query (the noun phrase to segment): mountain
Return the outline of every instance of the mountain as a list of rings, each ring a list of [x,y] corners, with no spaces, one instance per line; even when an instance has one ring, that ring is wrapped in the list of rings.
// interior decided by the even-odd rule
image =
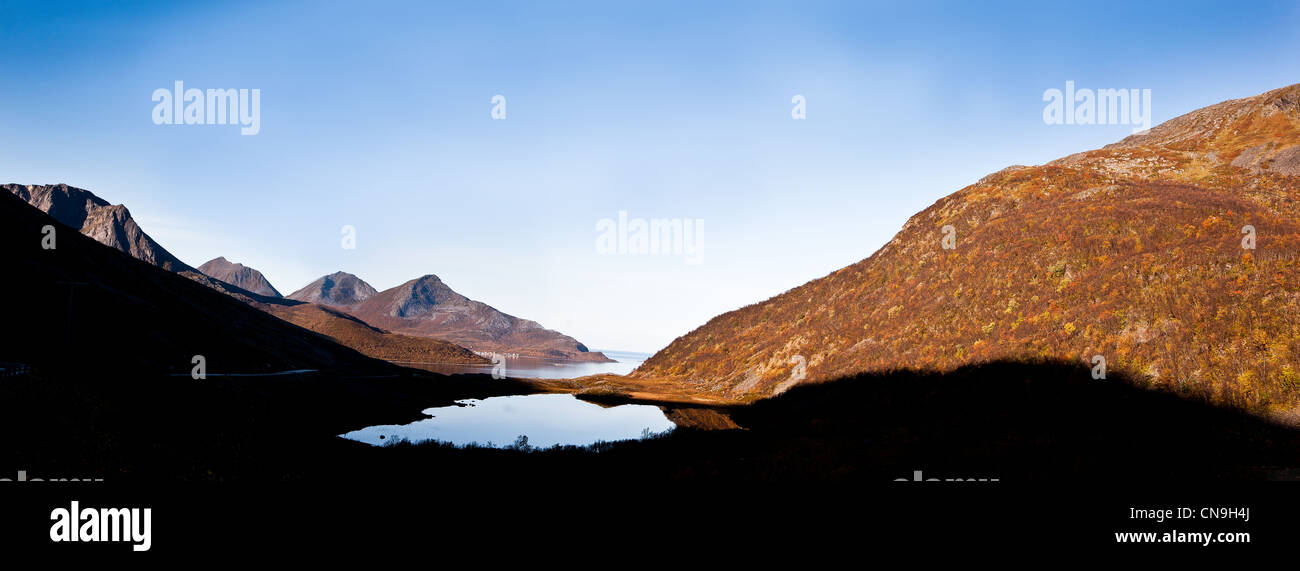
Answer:
[[[50,215],[56,220],[104,244],[129,254],[136,258],[167,270],[178,272],[192,269],[167,251],[140,229],[124,205],[112,205],[88,191],[63,184],[47,185],[29,185],[5,184],[3,189]]]
[[[291,299],[334,307],[345,308],[353,307],[378,293],[373,287],[353,274],[340,271],[320,278],[288,296]]]
[[[716,317],[655,354],[633,373],[631,378],[692,387],[697,393],[743,400],[776,394],[795,384],[905,368],[944,371],[994,360],[1100,362],[1148,387],[1167,389],[1216,402],[1253,407],[1291,407],[1300,401],[1300,103],[1300,84],[1194,111],[1111,145],[1033,167],[1015,166],[999,171],[942,199],[911,218],[893,239],[866,259],[767,300]]]
[[[372,359],[310,331],[285,322],[236,299],[85,236],[28,203],[27,198],[13,192],[0,194],[0,239],[12,246],[0,249],[0,264],[13,270],[0,284],[0,295],[22,303],[11,303],[4,314],[7,329],[22,333],[8,336],[0,348],[0,361],[22,362],[36,367],[81,371],[85,379],[121,372],[189,374],[194,356],[204,355],[208,373],[259,373],[301,369],[329,371],[396,373],[400,369],[381,361]],[[49,224],[57,228],[56,248],[46,250],[41,246],[42,228]]]
[[[199,267],[198,271],[208,276],[257,294],[272,297],[283,297],[258,270],[237,263],[233,263],[221,256],[205,263]]]
[[[89,191],[64,184],[46,185],[29,185],[7,184],[2,187],[13,195],[51,216],[61,223],[105,245],[125,253],[137,259],[175,273],[249,303],[259,301],[263,296],[211,277],[182,262],[166,250],[140,228],[124,205],[112,205]]]
[[[495,351],[555,359],[606,362],[612,361],[602,353],[590,351],[573,338],[543,327],[536,322],[507,315],[486,304],[472,300],[454,291],[434,275],[427,275],[371,296],[355,306],[350,312],[366,322],[398,333],[443,339],[479,351]]]
[[[249,303],[260,300],[262,295],[211,277],[182,262],[166,250],[141,229],[124,205],[112,205],[89,191],[64,184],[46,185],[29,185],[7,184],[2,187],[13,195],[53,217],[57,221],[105,245],[125,253],[137,259],[175,273]]]
[[[260,303],[254,305],[284,320],[326,336],[341,344],[354,349],[370,357],[407,364],[463,364],[488,365],[491,361],[461,346],[444,340],[393,333],[376,328],[340,310],[317,304],[293,301],[279,304]]]
[[[289,301],[314,303],[353,311],[354,315],[369,315],[378,320],[375,324],[418,337],[440,339],[486,351],[502,351],[559,359],[604,362],[611,361],[600,352],[592,352],[572,338],[544,328],[534,322],[506,315],[484,304],[460,296],[441,283],[436,276],[427,276],[385,292],[387,301],[368,303],[380,296],[373,287],[352,274],[337,272],[319,279],[284,299],[259,271],[218,257],[196,270],[180,261],[140,229],[123,205],[112,205],[88,191],[62,184],[44,186],[8,184],[2,188],[64,224],[111,247],[166,270],[170,270],[295,323],[354,346],[370,355],[391,355],[400,360],[431,362],[480,362],[480,357],[467,357],[459,347],[395,337],[364,322],[359,329],[351,316],[336,312],[294,307]],[[389,309],[389,301],[401,306],[400,310]]]
[[[43,186],[9,184],[3,187],[13,196],[25,201],[65,225],[108,246],[135,258],[173,272],[248,305],[377,359],[423,363],[452,363],[487,364],[487,360],[460,346],[441,340],[398,335],[372,327],[349,315],[327,308],[283,298],[257,270],[229,262],[223,256],[207,262],[197,270],[179,261],[140,229],[124,206],[112,205],[88,191],[63,184]],[[375,291],[359,280],[360,286],[348,286],[359,291]],[[57,235],[55,251],[62,246],[63,236]]]

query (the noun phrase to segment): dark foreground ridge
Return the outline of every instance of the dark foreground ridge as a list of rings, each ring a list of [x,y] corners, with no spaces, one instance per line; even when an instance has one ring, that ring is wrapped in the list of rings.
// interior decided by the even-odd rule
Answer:
[[[527,392],[526,386],[478,375],[365,378],[313,374],[283,377],[205,379],[101,376],[66,378],[32,374],[6,379],[0,385],[0,445],[11,452],[3,469],[80,475],[114,481],[218,481],[381,482],[491,489],[493,485],[566,485],[575,481],[624,486],[751,482],[839,481],[888,486],[921,470],[924,478],[998,480],[977,485],[1015,486],[1026,483],[1158,481],[1268,480],[1294,479],[1300,468],[1300,432],[1241,412],[1130,386],[1120,379],[1091,380],[1088,368],[1064,364],[999,363],[962,368],[949,374],[901,372],[861,376],[799,387],[771,400],[713,410],[730,416],[744,430],[700,430],[684,427],[660,438],[544,451],[462,448],[436,443],[374,447],[338,438],[338,434],[369,425],[414,422],[425,407],[449,404],[452,399]]]
[[[284,321],[186,277],[145,262],[95,241],[7,192],[0,194],[0,243],[0,266],[9,269],[8,279],[0,280],[0,297],[8,302],[5,312],[5,343],[0,344],[0,361],[24,363],[43,370],[62,369],[66,375],[89,379],[164,373],[190,373],[194,356],[203,355],[210,373],[261,373],[300,369],[379,373],[396,371],[400,368],[366,357],[323,336]],[[54,248],[46,249],[42,243],[45,226],[54,226]]]
[[[700,431],[687,428],[653,440],[603,445],[601,453],[576,448],[526,454],[495,450],[459,450],[439,444],[399,445],[383,449],[358,448],[359,464],[377,472],[426,474],[436,465],[441,477],[490,478],[492,474],[576,477],[615,482],[776,482],[837,481],[887,485],[921,470],[925,478],[997,479],[1001,485],[1090,480],[1103,485],[1132,479],[1177,481],[1294,479],[1300,472],[1300,432],[1242,412],[1130,386],[1123,379],[1093,380],[1087,367],[1057,363],[1033,364],[997,362],[941,374],[908,371],[865,375],[799,387],[773,399],[720,409],[746,430]]]

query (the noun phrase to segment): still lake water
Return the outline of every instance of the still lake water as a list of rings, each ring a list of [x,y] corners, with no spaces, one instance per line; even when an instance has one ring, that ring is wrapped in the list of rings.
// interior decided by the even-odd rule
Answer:
[[[604,354],[617,362],[611,363],[561,362],[537,358],[521,357],[506,359],[506,376],[522,378],[563,379],[604,373],[624,375],[629,373],[647,359],[651,355],[644,353],[622,351],[602,350]],[[444,374],[491,374],[492,365],[430,364],[399,363],[405,366],[422,369]]]
[[[532,394],[461,400],[454,406],[424,409],[423,413],[433,417],[404,425],[381,425],[368,427],[340,435],[344,438],[375,445],[401,438],[414,442],[436,440],[461,445],[474,444],[504,447],[513,444],[519,436],[526,435],[530,446],[546,448],[558,445],[586,446],[597,442],[637,439],[646,435],[669,431],[676,426],[658,407],[647,405],[623,405],[606,407],[581,400],[570,394]]]

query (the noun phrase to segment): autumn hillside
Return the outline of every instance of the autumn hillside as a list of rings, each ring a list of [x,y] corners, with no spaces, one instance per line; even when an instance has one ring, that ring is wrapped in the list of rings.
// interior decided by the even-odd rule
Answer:
[[[402,363],[449,363],[489,365],[490,361],[461,346],[437,339],[411,336],[389,332],[375,328],[344,312],[328,307],[311,303],[254,303],[253,305],[286,321],[324,335],[369,357]]]
[[[766,396],[788,388],[799,356],[806,360],[806,383],[866,372],[903,368],[946,370],[996,359],[1089,361],[1101,354],[1111,371],[1124,371],[1142,383],[1204,397],[1222,403],[1283,408],[1300,402],[1300,107],[1300,84],[1248,98],[1225,102],[1184,115],[1115,144],[1034,167],[1009,167],[942,199],[911,218],[890,242],[869,258],[763,302],[719,316],[670,344],[631,375],[643,379],[668,378],[704,394],[742,400]],[[953,249],[943,248],[944,226],[955,230]],[[1244,247],[1250,228],[1254,228],[1254,249]]]

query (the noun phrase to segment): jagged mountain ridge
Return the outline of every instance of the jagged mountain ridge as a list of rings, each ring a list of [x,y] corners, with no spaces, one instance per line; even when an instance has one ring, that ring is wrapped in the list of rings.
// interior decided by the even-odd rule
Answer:
[[[3,189],[41,210],[60,222],[104,244],[130,254],[136,258],[170,271],[181,272],[193,269],[170,253],[140,229],[125,206],[111,204],[86,190],[62,184],[46,185],[32,185],[4,184]]]

